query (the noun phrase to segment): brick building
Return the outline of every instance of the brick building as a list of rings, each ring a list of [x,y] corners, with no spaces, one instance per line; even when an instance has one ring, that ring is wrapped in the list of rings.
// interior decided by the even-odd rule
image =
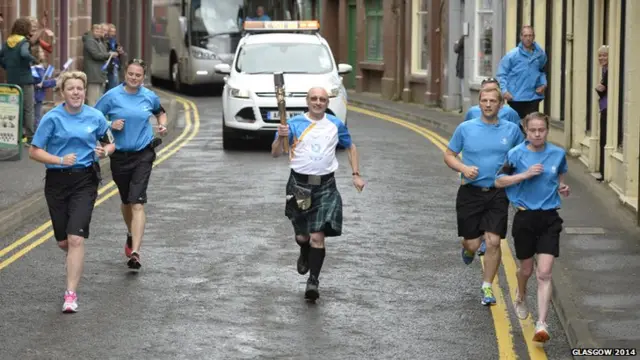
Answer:
[[[351,64],[355,71],[345,78],[346,86],[361,92],[380,93],[384,98],[439,105],[445,90],[443,76],[446,72],[446,56],[443,52],[448,31],[447,25],[449,5],[442,6],[440,0],[408,0],[404,1],[392,0],[326,0],[321,3],[321,30],[324,37],[329,41],[338,61]]]
[[[143,29],[150,23],[150,0],[131,1],[121,0],[3,0],[0,6],[0,11],[4,16],[4,24],[2,30],[4,40],[8,36],[13,23],[18,17],[27,16],[34,16],[41,20],[46,19],[46,24],[55,34],[55,39],[53,45],[53,53],[49,55],[49,61],[57,70],[70,58],[75,59],[71,69],[82,69],[82,56],[83,52],[82,35],[90,30],[92,23],[110,22],[116,25],[118,32],[118,37],[129,57],[137,57],[144,58],[145,54],[149,54],[148,46],[150,45],[143,35],[149,33]],[[0,82],[4,80],[4,74],[0,68]]]

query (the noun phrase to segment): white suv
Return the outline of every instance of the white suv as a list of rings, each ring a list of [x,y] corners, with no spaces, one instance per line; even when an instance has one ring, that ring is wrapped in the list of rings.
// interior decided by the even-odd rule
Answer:
[[[245,34],[238,45],[233,63],[215,65],[215,72],[227,75],[222,96],[223,116],[223,148],[228,149],[234,147],[242,139],[260,138],[264,136],[273,138],[275,130],[280,121],[275,94],[274,72],[283,72],[287,118],[307,111],[306,94],[311,87],[318,86],[324,87],[330,95],[327,113],[334,115],[346,124],[347,110],[347,94],[341,76],[352,71],[352,66],[347,64],[336,65],[328,43],[317,32],[318,27],[313,31],[308,31],[318,21],[301,21],[255,22],[247,21],[245,25]],[[304,22],[304,31],[295,27]]]

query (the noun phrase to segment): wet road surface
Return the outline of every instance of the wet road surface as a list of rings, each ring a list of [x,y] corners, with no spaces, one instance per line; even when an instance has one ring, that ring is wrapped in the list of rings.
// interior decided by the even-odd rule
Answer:
[[[125,228],[120,216],[118,195],[112,196],[94,210],[83,278],[79,290],[79,314],[63,315],[60,310],[64,288],[64,257],[52,238],[0,271],[3,347],[0,358],[43,359],[81,358],[94,359],[152,358],[157,359],[495,359],[517,354],[522,360],[530,357],[511,304],[503,324],[510,325],[514,349],[500,356],[492,312],[480,304],[481,264],[477,257],[471,266],[463,265],[455,232],[454,201],[457,188],[455,174],[443,164],[441,151],[420,135],[391,123],[351,111],[348,124],[361,154],[361,172],[368,184],[361,194],[353,188],[346,152],[340,152],[337,182],[344,201],[344,236],[327,240],[327,253],[320,279],[320,298],[316,304],[307,304],[302,297],[306,278],[295,271],[298,250],[289,221],[284,216],[284,187],[289,173],[285,156],[274,160],[265,148],[228,152],[222,151],[220,98],[190,98],[199,107],[200,128],[191,141],[153,170],[147,210],[147,225],[141,254],[143,267],[138,274],[128,271],[123,253]],[[549,320],[552,342],[545,347],[548,359],[570,359],[568,344],[553,311]],[[45,213],[9,238],[18,239],[49,219]],[[531,278],[529,305],[534,308],[535,280]],[[499,275],[506,301],[510,303],[504,275]]]

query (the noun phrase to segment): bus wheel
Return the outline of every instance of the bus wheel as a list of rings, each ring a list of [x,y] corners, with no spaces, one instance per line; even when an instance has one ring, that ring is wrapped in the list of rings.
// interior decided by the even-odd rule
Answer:
[[[173,58],[171,62],[170,70],[172,85],[174,89],[176,92],[180,92],[182,89],[182,85],[180,75],[179,65],[177,61]]]

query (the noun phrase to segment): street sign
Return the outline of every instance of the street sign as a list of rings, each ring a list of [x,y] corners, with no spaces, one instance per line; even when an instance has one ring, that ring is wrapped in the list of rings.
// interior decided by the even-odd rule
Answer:
[[[19,86],[11,84],[0,84],[0,150],[6,150],[2,152],[8,153],[17,152],[17,159],[20,160],[22,153],[22,125],[23,103],[23,95],[22,90]],[[6,156],[0,155],[0,160],[5,160]]]

